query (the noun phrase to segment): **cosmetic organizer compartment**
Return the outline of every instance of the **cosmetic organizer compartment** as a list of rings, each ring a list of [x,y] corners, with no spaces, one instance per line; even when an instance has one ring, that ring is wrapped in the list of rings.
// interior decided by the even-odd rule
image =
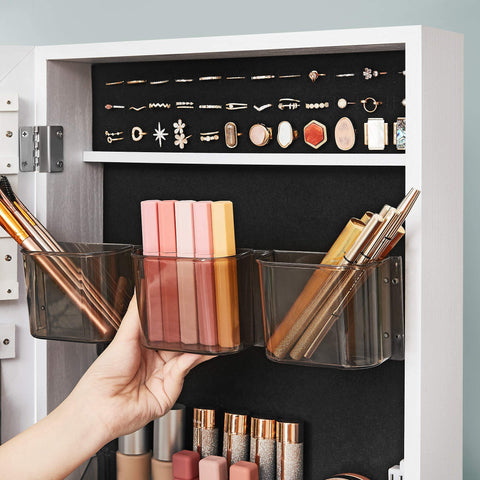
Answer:
[[[402,257],[390,257],[366,266],[338,266],[320,265],[325,254],[312,252],[274,251],[261,256],[259,262],[266,349],[267,356],[271,361],[313,366],[326,366],[347,369],[369,368],[379,365],[389,358],[403,361],[404,343]]]
[[[252,250],[240,250],[236,256],[216,258],[192,258],[142,255],[142,249],[136,249],[133,254],[133,262],[137,299],[142,326],[144,346],[155,349],[211,354],[228,354],[237,352],[252,344],[254,335],[252,289],[254,258]]]
[[[131,245],[108,244],[62,243],[63,252],[30,252],[23,250],[24,265],[31,335],[36,338],[91,343],[105,342],[112,340],[133,294],[133,280],[131,270]]]

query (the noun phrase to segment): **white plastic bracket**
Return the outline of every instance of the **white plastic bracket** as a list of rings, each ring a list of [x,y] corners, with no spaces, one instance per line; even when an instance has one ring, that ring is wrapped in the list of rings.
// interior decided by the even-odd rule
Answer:
[[[406,480],[406,478],[404,472],[404,460],[401,460],[399,465],[394,466],[389,469],[388,474],[388,480]]]
[[[8,175],[10,183],[15,187],[17,182],[17,175],[19,170],[18,149],[19,151],[18,130],[18,94],[11,92],[6,92],[0,91],[0,175]],[[18,249],[17,245],[0,226],[0,300],[11,300],[18,299],[18,279],[17,275]]]
[[[6,359],[15,358],[15,323],[10,323],[6,324],[0,323],[0,359]]]

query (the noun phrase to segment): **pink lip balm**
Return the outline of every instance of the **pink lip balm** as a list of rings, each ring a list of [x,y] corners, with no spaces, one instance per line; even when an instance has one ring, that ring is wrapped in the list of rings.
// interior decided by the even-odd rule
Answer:
[[[174,480],[198,480],[199,474],[199,466],[200,456],[198,452],[183,450],[178,452],[173,455],[172,460],[173,465],[172,468],[173,476]]]
[[[243,461],[239,461],[230,467],[230,480],[259,480],[258,465],[252,462]]]
[[[202,459],[199,464],[199,480],[228,480],[228,476],[227,461],[224,457],[218,456],[209,456]]]

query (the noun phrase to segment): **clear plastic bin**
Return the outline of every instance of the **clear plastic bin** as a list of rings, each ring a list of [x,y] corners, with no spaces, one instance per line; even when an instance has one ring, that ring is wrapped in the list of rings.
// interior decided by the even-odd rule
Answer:
[[[276,362],[353,369],[374,367],[389,359],[404,359],[404,329],[402,263],[401,257],[390,257],[367,266],[350,266],[340,267],[319,265],[325,254],[312,252],[273,251],[264,254],[257,262],[259,262],[265,339],[267,357]]]
[[[211,354],[228,354],[237,352],[252,344],[254,336],[252,297],[252,280],[254,265],[254,256],[251,250],[240,251],[236,256],[217,258],[186,258],[162,256],[144,256],[139,248],[133,255],[137,300],[141,320],[145,346],[156,349]]]
[[[70,243],[62,243],[63,252],[29,252],[22,250],[24,264],[31,334],[37,338],[92,343],[104,342],[112,340],[125,313],[133,293],[133,282],[131,253],[133,245]]]

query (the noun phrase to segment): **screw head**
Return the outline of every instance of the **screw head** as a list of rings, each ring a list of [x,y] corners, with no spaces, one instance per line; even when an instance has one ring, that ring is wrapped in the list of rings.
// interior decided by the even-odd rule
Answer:
[[[10,162],[9,164],[8,162],[6,165],[7,168],[10,168],[11,166]]]
[[[10,138],[13,136],[13,132],[11,131],[7,131],[6,134],[7,137]]]
[[[59,168],[63,168],[63,161],[57,161],[56,164],[57,167]]]
[[[28,136],[29,135],[27,131],[22,131],[21,135],[23,136],[21,137],[25,137],[24,138]]]
[[[13,292],[12,291],[11,289],[7,289],[7,293],[9,294]]]
[[[6,338],[3,340],[3,344],[5,345],[9,345],[10,341],[8,338]]]
[[[64,137],[63,136],[63,132],[62,130],[58,130],[56,133],[56,135],[60,138]]]
[[[6,255],[5,256],[5,261],[9,262],[10,261],[12,260],[12,256],[8,254]]]
[[[9,101],[8,99],[6,103],[8,104],[6,105],[8,105],[12,104],[11,103],[10,99]]]

